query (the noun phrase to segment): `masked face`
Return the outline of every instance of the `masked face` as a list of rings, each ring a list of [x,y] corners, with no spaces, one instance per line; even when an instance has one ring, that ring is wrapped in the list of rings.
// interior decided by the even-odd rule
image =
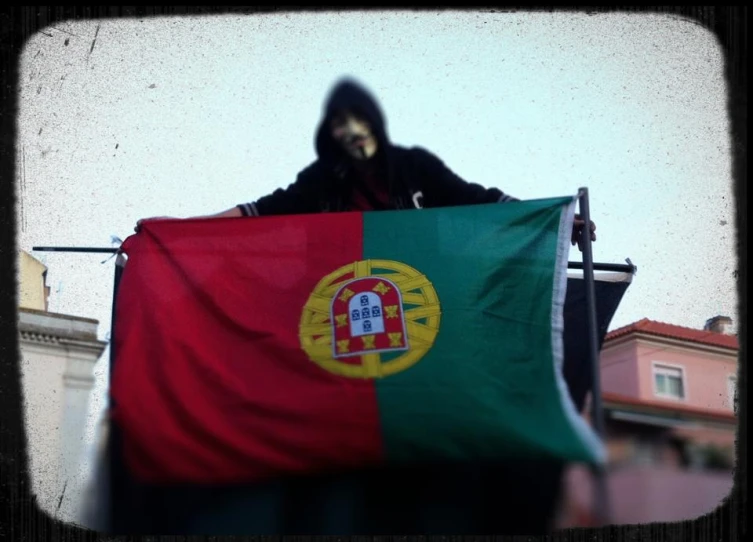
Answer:
[[[343,148],[348,155],[357,160],[367,160],[371,158],[376,154],[377,148],[377,141],[367,120],[360,116],[350,111],[345,111],[334,116],[330,124],[331,133],[336,142]]]

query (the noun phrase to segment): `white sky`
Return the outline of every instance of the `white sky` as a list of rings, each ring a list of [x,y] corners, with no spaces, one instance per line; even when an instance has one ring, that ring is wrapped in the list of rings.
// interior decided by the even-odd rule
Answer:
[[[731,154],[722,51],[712,33],[688,20],[648,14],[506,13],[389,11],[273,14],[62,22],[30,37],[20,65],[18,154],[19,248],[30,251],[32,246],[110,246],[110,235],[128,236],[138,218],[158,215],[185,216],[212,213],[257,198],[293,181],[297,173],[314,159],[313,138],[327,91],[338,77],[349,73],[364,82],[381,101],[393,143],[425,146],[467,180],[499,188],[522,199],[574,194],[581,185],[590,189],[592,217],[598,226],[595,261],[621,263],[629,256],[639,271],[614,319],[612,329],[644,317],[696,328],[717,313],[737,317]],[[114,259],[100,265],[105,255],[33,253],[49,267],[50,310],[100,319],[100,336],[109,332]],[[107,351],[98,365],[93,412],[102,407],[107,371]],[[581,260],[574,248],[570,260]]]

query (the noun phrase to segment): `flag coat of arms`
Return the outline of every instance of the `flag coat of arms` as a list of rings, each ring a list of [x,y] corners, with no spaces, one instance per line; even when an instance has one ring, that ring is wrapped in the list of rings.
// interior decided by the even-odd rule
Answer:
[[[128,258],[116,298],[112,417],[122,431],[125,461],[135,476],[151,483],[245,483],[277,476],[367,467],[381,463],[494,460],[537,457],[595,463],[605,460],[603,445],[575,409],[562,378],[563,322],[567,261],[575,201],[573,197],[436,209],[148,222],[121,246]]]

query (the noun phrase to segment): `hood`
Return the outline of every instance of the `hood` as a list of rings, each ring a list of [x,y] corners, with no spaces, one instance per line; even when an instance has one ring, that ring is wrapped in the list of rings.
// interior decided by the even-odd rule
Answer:
[[[315,139],[315,147],[318,157],[322,160],[329,163],[336,163],[340,161],[343,155],[341,149],[336,145],[329,132],[329,122],[336,110],[348,108],[358,112],[367,118],[376,137],[379,145],[378,155],[388,147],[389,143],[384,116],[377,101],[366,88],[352,78],[344,78],[335,84],[325,102],[323,116],[318,128]]]

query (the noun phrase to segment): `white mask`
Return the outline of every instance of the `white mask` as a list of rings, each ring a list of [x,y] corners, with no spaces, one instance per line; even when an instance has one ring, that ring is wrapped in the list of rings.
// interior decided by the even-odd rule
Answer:
[[[330,123],[331,133],[336,142],[352,157],[358,160],[367,160],[373,157],[377,151],[377,141],[367,120],[349,111],[335,115]]]

